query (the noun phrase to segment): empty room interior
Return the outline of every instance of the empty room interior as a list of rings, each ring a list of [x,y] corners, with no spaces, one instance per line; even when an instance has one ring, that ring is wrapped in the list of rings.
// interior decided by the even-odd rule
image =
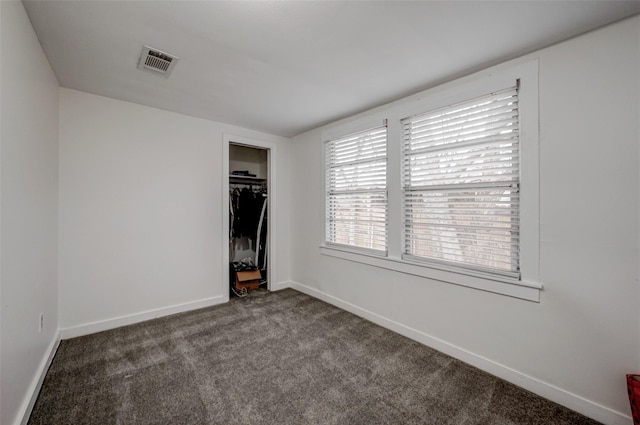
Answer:
[[[265,423],[633,424],[625,375],[640,372],[640,1],[211,2],[15,1],[0,1],[0,424],[60,423],[66,413],[78,423]],[[516,413],[508,411],[516,398],[511,391],[538,397]],[[231,396],[260,390],[260,401]],[[126,354],[136,334],[144,342]],[[132,369],[143,357],[149,367]],[[105,356],[89,364],[93,352]],[[125,364],[109,363],[120,354]]]

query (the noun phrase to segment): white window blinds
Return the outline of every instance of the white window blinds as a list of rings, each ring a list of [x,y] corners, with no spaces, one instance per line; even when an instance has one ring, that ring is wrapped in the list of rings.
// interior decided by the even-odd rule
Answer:
[[[387,248],[387,185],[386,181],[387,161],[387,129],[386,125],[355,134],[326,143],[326,242],[385,253]]]
[[[404,257],[415,260],[425,259],[466,268],[519,277],[519,152],[518,86],[512,88],[409,118],[403,120],[403,198],[404,220]]]

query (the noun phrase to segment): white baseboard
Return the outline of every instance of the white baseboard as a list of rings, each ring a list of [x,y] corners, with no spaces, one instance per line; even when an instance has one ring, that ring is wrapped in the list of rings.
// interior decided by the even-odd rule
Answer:
[[[607,425],[632,425],[631,417],[603,406],[577,395],[508,367],[437,338],[384,317],[316,289],[297,282],[289,282],[289,287],[321,300],[366,319],[376,324],[430,347],[525,389]]]
[[[60,329],[60,335],[61,339],[67,339],[103,331],[165,316],[220,304],[227,302],[229,300],[228,296],[219,296],[195,301],[146,311],[114,318]]]
[[[291,285],[295,282],[289,281],[284,281],[282,282],[278,282],[271,285],[270,290],[271,291],[278,291],[284,289],[291,288]]]
[[[36,371],[34,378],[29,386],[19,410],[16,421],[16,425],[26,425],[28,421],[40,391],[47,372],[55,355],[61,340],[60,331],[56,332],[45,353]]]

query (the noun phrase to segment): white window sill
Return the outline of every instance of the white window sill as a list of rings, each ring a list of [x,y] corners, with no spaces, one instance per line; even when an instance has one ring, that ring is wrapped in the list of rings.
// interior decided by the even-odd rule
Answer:
[[[512,279],[498,276],[492,277],[480,276],[472,271],[454,271],[428,264],[418,264],[398,258],[385,257],[361,252],[347,248],[321,245],[320,250],[321,254],[350,261],[356,262],[403,273],[486,291],[530,301],[540,302],[540,292],[544,286],[538,283]]]

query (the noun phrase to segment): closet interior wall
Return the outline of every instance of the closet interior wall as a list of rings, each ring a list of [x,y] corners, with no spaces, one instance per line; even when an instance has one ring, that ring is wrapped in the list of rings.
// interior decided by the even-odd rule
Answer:
[[[268,171],[268,150],[230,143],[229,148],[229,194],[230,198],[229,243],[229,261],[237,267],[238,263],[249,266],[253,263],[262,273],[262,284],[266,283],[268,235],[267,229]]]

